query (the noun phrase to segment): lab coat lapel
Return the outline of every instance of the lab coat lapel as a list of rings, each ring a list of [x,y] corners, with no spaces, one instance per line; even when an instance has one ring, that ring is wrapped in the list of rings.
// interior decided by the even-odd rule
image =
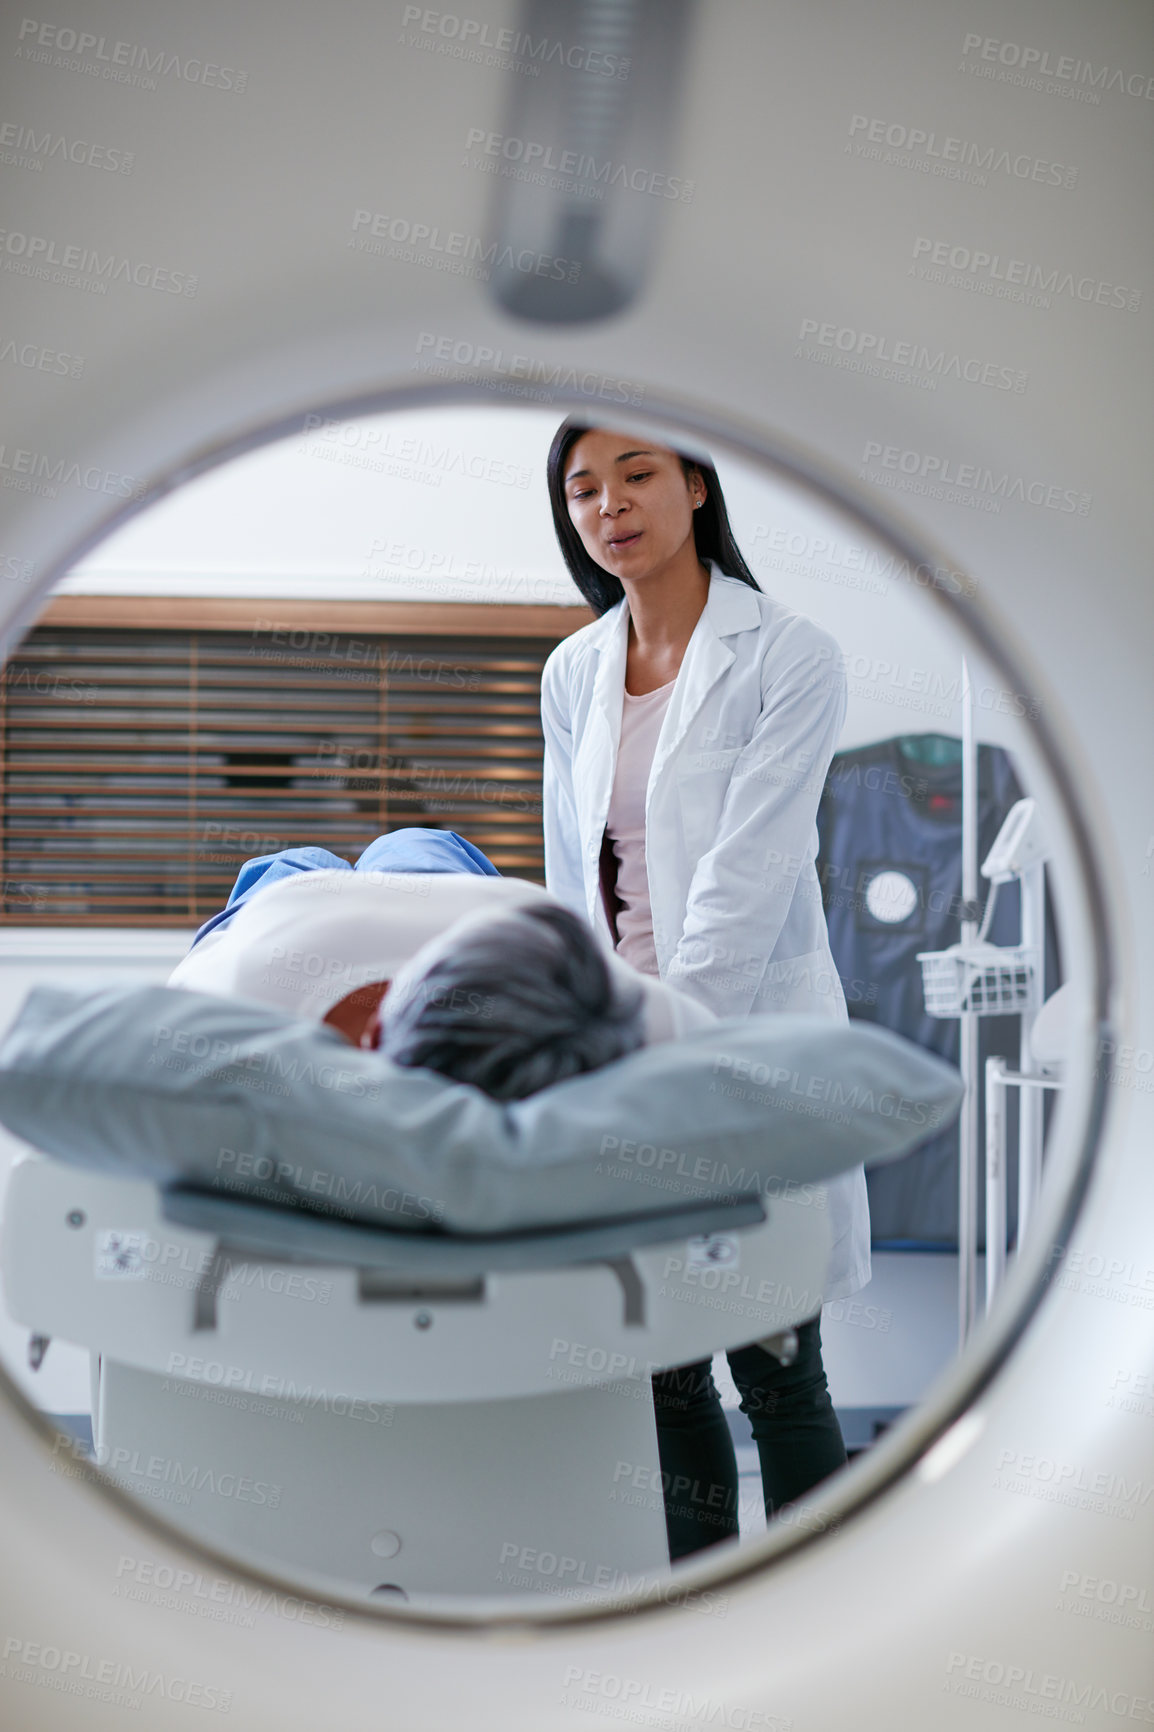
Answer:
[[[714,686],[736,659],[734,649],[724,634],[740,629],[756,620],[756,603],[751,611],[734,606],[734,585],[721,578],[714,567],[707,602],[691,637],[656,746],[647,793],[647,818],[654,791],[666,766],[676,753]]]
[[[708,600],[689,642],[656,747],[646,798],[646,839],[680,834],[678,783],[673,772],[678,753],[711,694],[740,655],[741,634],[759,625],[760,611],[755,595],[747,586],[724,577],[711,564],[711,582]],[[677,945],[685,914],[685,899],[695,862],[688,862],[688,878],[679,878],[676,870],[670,871],[669,851],[647,845],[646,859],[658,969],[663,978]]]

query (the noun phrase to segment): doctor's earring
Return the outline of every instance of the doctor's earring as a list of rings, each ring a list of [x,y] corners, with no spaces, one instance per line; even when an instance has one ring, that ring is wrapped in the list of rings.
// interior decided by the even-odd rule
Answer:
[[[701,508],[705,501],[698,499],[700,500],[695,501],[693,508],[696,510]]]

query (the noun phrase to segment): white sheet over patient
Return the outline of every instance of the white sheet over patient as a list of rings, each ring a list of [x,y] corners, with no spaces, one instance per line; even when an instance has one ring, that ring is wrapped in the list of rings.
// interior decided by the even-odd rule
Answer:
[[[321,1021],[329,1009],[358,986],[395,977],[424,947],[442,939],[459,920],[471,920],[489,909],[496,917],[524,904],[560,906],[539,886],[526,880],[453,873],[364,873],[334,869],[303,873],[271,885],[242,905],[229,923],[208,934],[176,967],[167,985],[268,1003],[307,1019]],[[676,1039],[714,1021],[711,1013],[693,1001],[606,952],[606,963],[623,985],[642,989],[645,1044]]]

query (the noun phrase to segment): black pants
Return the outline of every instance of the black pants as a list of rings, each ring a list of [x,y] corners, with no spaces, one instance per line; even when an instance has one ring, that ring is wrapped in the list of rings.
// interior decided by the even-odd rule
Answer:
[[[819,1316],[797,1327],[798,1353],[787,1367],[758,1345],[728,1352],[728,1361],[758,1448],[767,1520],[847,1462],[846,1451],[829,1394],[821,1353]],[[653,1376],[653,1388],[670,1558],[674,1561],[738,1533],[738,1477],[732,1439],[707,1359]]]

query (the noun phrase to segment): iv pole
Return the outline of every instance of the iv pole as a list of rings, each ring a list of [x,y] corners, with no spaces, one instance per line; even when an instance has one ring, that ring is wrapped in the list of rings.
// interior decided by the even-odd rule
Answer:
[[[979,1019],[976,1011],[961,1011],[959,1067],[965,1087],[959,1121],[958,1300],[960,1346],[964,1344],[976,1318],[977,1280],[978,1153],[978,1103]],[[960,941],[965,946],[977,940],[978,836],[978,753],[974,731],[973,698],[968,661],[962,658],[962,915]]]
[[[991,881],[985,919],[979,928],[978,746],[974,725],[973,689],[968,659],[962,658],[962,891],[959,941],[943,951],[920,952],[926,1008],[930,1014],[959,1018],[959,1068],[965,1088],[958,1120],[958,1339],[963,1347],[977,1319],[978,1208],[979,1204],[979,1017],[1009,1013],[1021,1018],[1020,1071],[1011,1074],[1002,1059],[990,1058],[986,1068],[986,1310],[1003,1276],[1006,1253],[1006,1087],[1019,1087],[1019,1240],[1033,1214],[1041,1180],[1044,1119],[1043,1089],[1061,1085],[1033,1063],[1030,1041],[1043,988],[1046,848],[1032,797],[1018,800],[1006,817],[980,871]],[[1020,884],[1020,934],[1017,946],[994,946],[985,941],[996,885],[1015,878]]]

